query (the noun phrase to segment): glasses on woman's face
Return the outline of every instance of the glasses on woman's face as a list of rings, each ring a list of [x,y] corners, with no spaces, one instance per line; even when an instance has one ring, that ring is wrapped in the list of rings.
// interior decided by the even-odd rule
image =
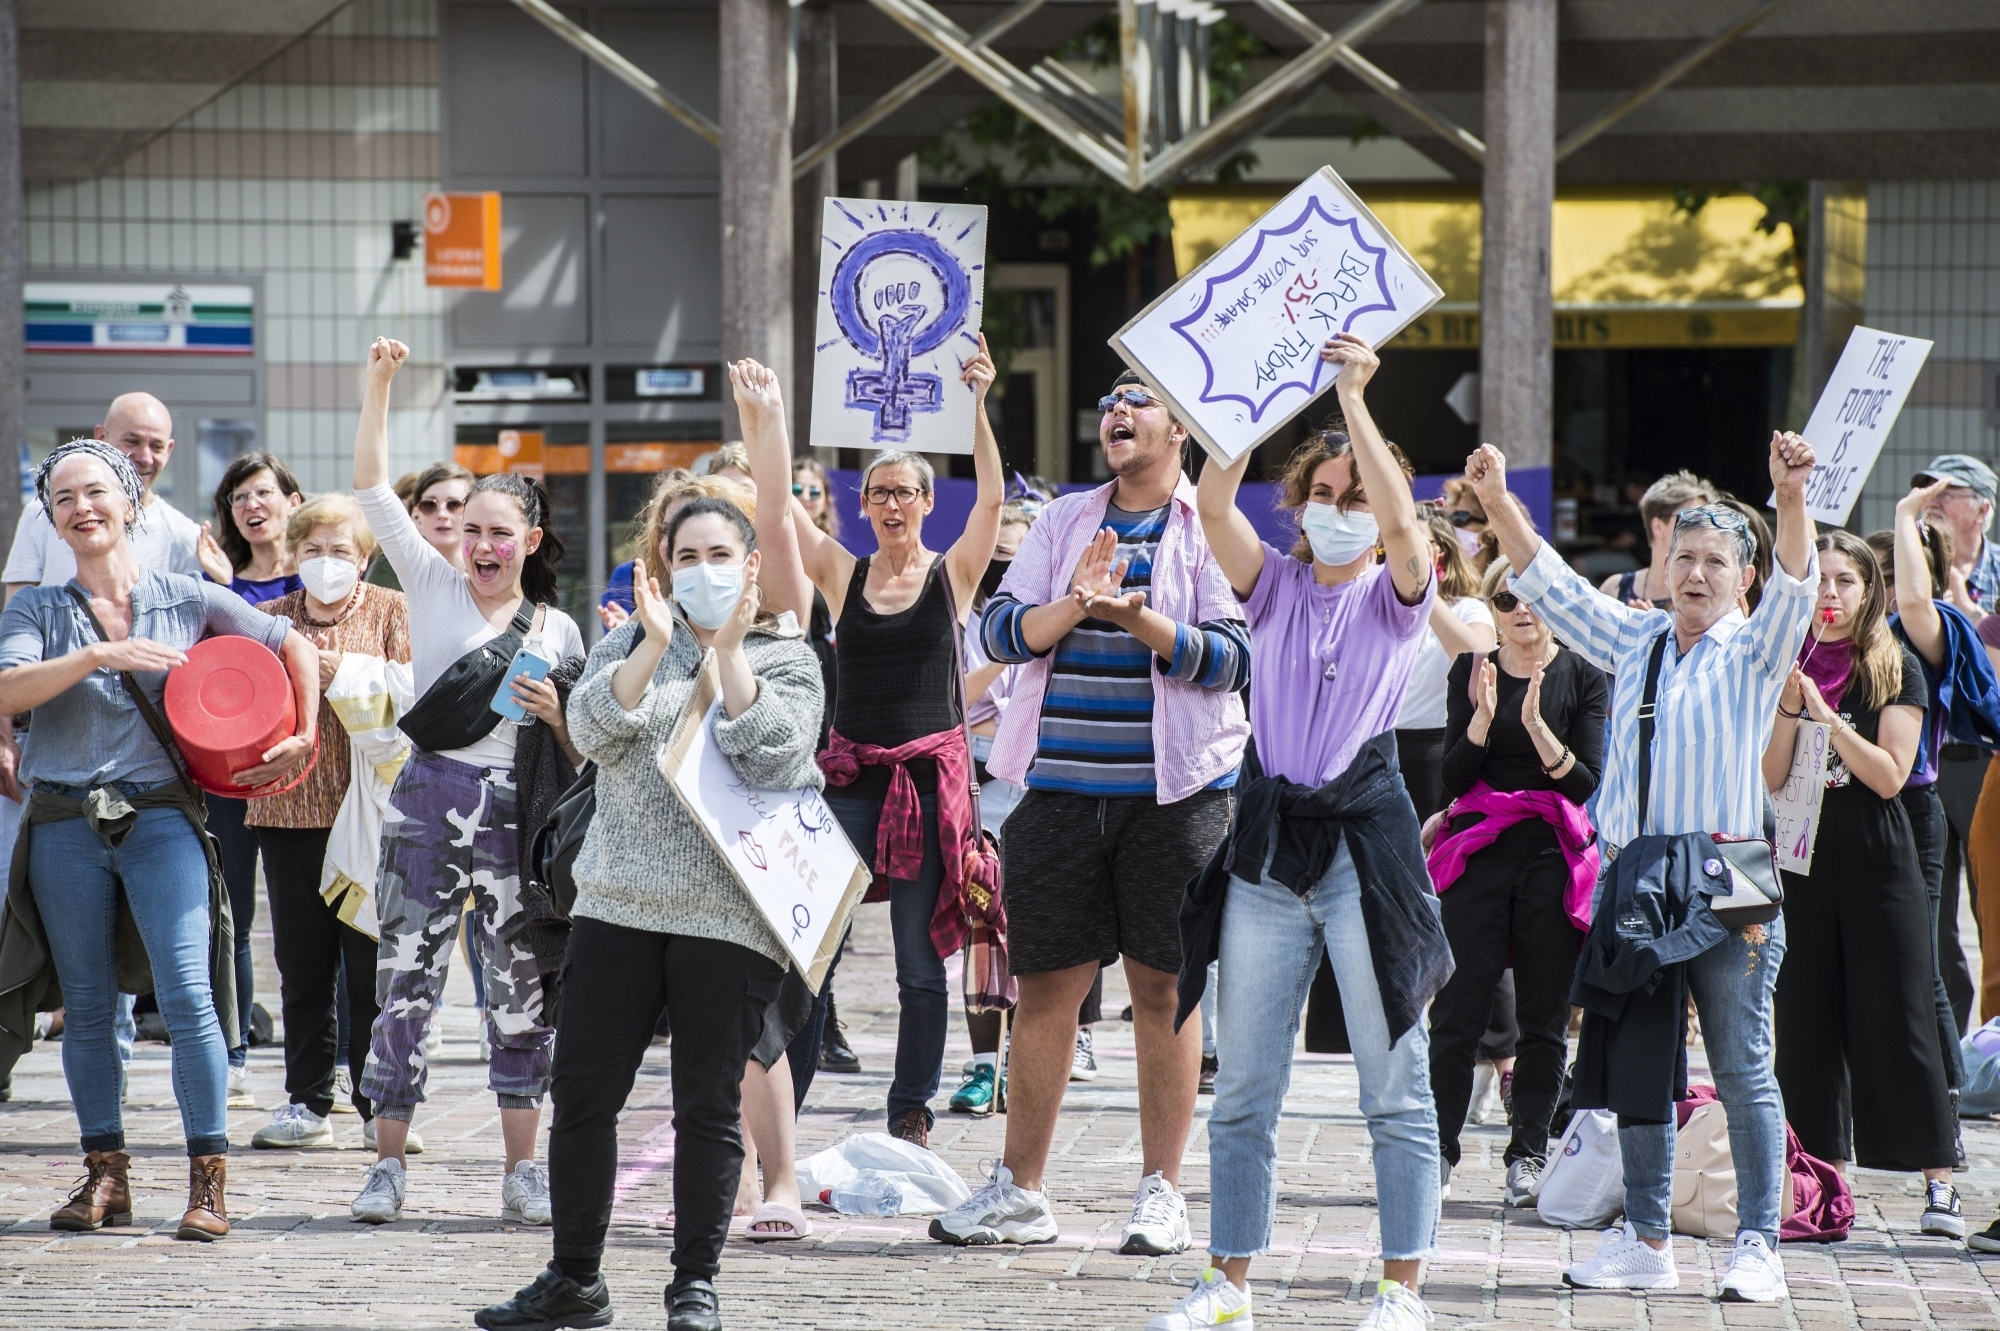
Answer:
[[[825,492],[820,486],[794,483],[791,488],[792,496],[807,500],[815,501],[821,498]]]
[[[924,492],[916,487],[900,486],[895,488],[885,487],[871,487],[863,492],[865,501],[872,506],[885,506],[892,497],[899,506],[907,507],[913,505]]]
[[[426,516],[434,516],[442,511],[449,515],[457,515],[464,509],[466,501],[462,499],[442,499],[428,497],[418,500],[417,507],[418,511]]]
[[[1497,591],[1491,596],[1490,601],[1493,608],[1503,614],[1511,614],[1520,606],[1519,598],[1511,591]]]
[[[1158,400],[1143,389],[1134,388],[1104,396],[1097,403],[1101,414],[1110,414],[1121,401],[1130,408],[1136,410],[1157,404]]]
[[[270,505],[280,501],[284,495],[281,491],[273,487],[261,486],[254,489],[234,492],[229,497],[229,503],[232,509],[242,509],[254,502]]]

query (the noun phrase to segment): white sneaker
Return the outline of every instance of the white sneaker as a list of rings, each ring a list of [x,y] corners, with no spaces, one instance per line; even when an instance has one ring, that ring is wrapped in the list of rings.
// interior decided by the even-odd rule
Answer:
[[[1665,1249],[1654,1249],[1639,1238],[1628,1222],[1605,1231],[1595,1256],[1587,1261],[1572,1265],[1563,1272],[1563,1281],[1572,1287],[1626,1289],[1674,1289],[1678,1287],[1678,1275],[1670,1238]]]
[[[348,1067],[342,1066],[335,1070],[332,1112],[336,1114],[353,1114],[357,1112],[352,1102],[353,1087],[350,1073]]]
[[[1184,1197],[1164,1178],[1163,1173],[1156,1172],[1143,1179],[1136,1193],[1131,1216],[1124,1228],[1120,1254],[1157,1256],[1175,1254],[1185,1251],[1191,1242]]]
[[[1004,1243],[1043,1243],[1053,1241],[1059,1233],[1045,1192],[1030,1192],[1014,1185],[1011,1171],[1003,1164],[995,1163],[988,1175],[988,1182],[972,1193],[967,1201],[933,1219],[928,1234],[937,1241],[958,1246]]]
[[[424,1150],[424,1142],[419,1132],[412,1128],[408,1131],[404,1154],[409,1155],[423,1154]],[[377,1150],[377,1136],[374,1118],[370,1118],[363,1126],[363,1143],[368,1150]]]
[[[1513,1209],[1533,1205],[1535,1190],[1538,1186],[1542,1167],[1541,1163],[1531,1158],[1524,1158],[1515,1161],[1508,1166],[1503,1196],[1503,1204]]]
[[[1920,1233],[1964,1239],[1966,1228],[1960,1198],[1955,1186],[1950,1182],[1942,1180],[1929,1180],[1926,1185],[1926,1204],[1920,1219]]]
[[[227,1094],[227,1108],[255,1108],[257,1103],[250,1086],[247,1066],[230,1065],[228,1069]]]
[[[252,1147],[263,1149],[296,1148],[331,1145],[334,1133],[327,1119],[315,1114],[304,1104],[288,1103],[275,1111],[272,1121],[253,1135]]]
[[[1434,1316],[1416,1293],[1400,1282],[1383,1279],[1379,1281],[1374,1302],[1369,1312],[1358,1325],[1357,1331],[1421,1331],[1434,1323]]]
[[[1495,1112],[1501,1109],[1500,1077],[1495,1065],[1482,1061],[1476,1063],[1474,1081],[1466,1121],[1471,1124],[1482,1125],[1495,1121]]]
[[[384,1159],[376,1162],[369,1170],[362,1189],[351,1205],[351,1215],[355,1221],[374,1224],[387,1223],[400,1219],[407,1175],[402,1164],[395,1159]]]
[[[1720,1299],[1729,1302],[1770,1303],[1789,1297],[1781,1258],[1770,1249],[1761,1233],[1747,1231],[1738,1235],[1727,1274],[1720,1283]]]
[[[1094,1058],[1093,1031],[1086,1027],[1078,1030],[1069,1080],[1087,1082],[1095,1080],[1099,1071]]]
[[[551,1208],[548,1178],[544,1168],[532,1160],[523,1160],[503,1180],[503,1203],[502,1218],[533,1226],[545,1226],[551,1224]]]
[[[1250,1292],[1235,1288],[1220,1271],[1211,1267],[1204,1269],[1193,1290],[1170,1311],[1156,1316],[1147,1323],[1147,1331],[1205,1331],[1210,1328],[1226,1327],[1233,1331],[1254,1331]]]

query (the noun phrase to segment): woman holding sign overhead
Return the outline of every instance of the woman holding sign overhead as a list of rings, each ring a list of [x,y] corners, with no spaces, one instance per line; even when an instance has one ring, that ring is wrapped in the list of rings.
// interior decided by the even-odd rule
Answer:
[[[665,1295],[672,1331],[703,1331],[720,1325],[714,1286],[744,1154],[738,1127],[745,1062],[759,1042],[789,965],[786,947],[661,772],[660,755],[698,688],[706,655],[713,652],[721,695],[712,739],[744,784],[780,791],[822,784],[814,759],[823,695],[817,659],[792,613],[765,614],[757,583],[760,560],[750,520],[728,500],[698,497],[681,508],[665,531],[672,601],[653,577],[634,578],[635,614],[596,646],[567,706],[574,742],[597,765],[596,812],[572,872],[577,883],[552,1090],[555,1108],[549,1151],[554,1190],[554,1257],[548,1268],[510,1301],[484,1309],[474,1320],[488,1330],[608,1323],[609,1291],[599,1271],[618,1169],[617,1121],[663,1009],[673,1029],[674,1175],[674,1278]]]
[[[1811,842],[1780,847],[1800,858],[1810,854],[1810,871],[1783,873],[1786,956],[1775,990],[1776,1072],[1790,1121],[1807,1153],[1842,1165],[1850,1159],[1866,1168],[1923,1172],[1928,1184],[1921,1231],[1961,1238],[1966,1230],[1952,1176],[1955,1135],[1932,996],[1933,941],[1927,891],[1901,792],[1917,756],[1928,692],[1922,664],[1888,627],[1886,582],[1873,551],[1859,538],[1837,529],[1818,538],[1820,584],[1815,621],[1783,692],[1763,763],[1764,780],[1773,792],[1784,790],[1805,720],[1829,727],[1820,815]]]
[[[942,894],[962,889],[966,856],[980,834],[969,796],[971,763],[959,694],[958,639],[995,548],[1003,496],[1002,457],[983,403],[996,371],[983,341],[962,369],[962,383],[975,399],[973,447],[978,493],[961,535],[942,556],[924,546],[922,526],[935,504],[933,467],[918,452],[882,451],[864,469],[860,493],[878,550],[858,559],[816,525],[790,491],[791,462],[777,377],[753,361],[732,364],[730,374],[758,489],[758,532],[769,560],[761,577],[771,604],[806,618],[817,589],[834,617],[840,689],[823,766],[830,786],[828,804],[877,879],[869,899],[890,901],[901,1011],[895,1069],[887,1104],[890,1134],[925,1146],[932,1118],[928,1103],[938,1090],[948,1029],[949,999],[945,968],[930,928]]]

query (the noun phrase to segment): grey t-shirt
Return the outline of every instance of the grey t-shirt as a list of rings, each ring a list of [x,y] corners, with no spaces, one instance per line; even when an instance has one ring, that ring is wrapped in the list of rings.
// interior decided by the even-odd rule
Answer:
[[[100,668],[71,688],[35,708],[21,763],[22,782],[90,787],[116,781],[147,785],[173,780],[177,770],[114,672]],[[277,652],[292,624],[288,618],[264,614],[224,587],[191,577],[146,569],[133,589],[131,635],[183,650],[208,637],[227,634],[251,638]],[[66,586],[24,588],[15,594],[0,615],[0,670],[56,658],[99,641],[86,613]],[[167,672],[137,672],[135,677],[157,708],[162,701]]]

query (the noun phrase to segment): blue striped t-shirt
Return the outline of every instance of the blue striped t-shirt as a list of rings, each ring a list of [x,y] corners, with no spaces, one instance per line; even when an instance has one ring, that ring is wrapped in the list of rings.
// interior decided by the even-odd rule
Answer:
[[[1026,776],[1027,787],[1100,797],[1156,795],[1152,730],[1155,655],[1142,641],[1111,622],[1087,618],[1058,642],[1042,706],[1036,756]],[[1180,625],[1172,661],[1159,660],[1158,669],[1169,677],[1220,691],[1239,690],[1248,679],[1248,635],[1239,621],[1219,621],[1196,626]],[[1118,540],[1116,559],[1127,563],[1122,592],[1144,591],[1151,605],[1152,565],[1166,527],[1170,505],[1139,514],[1108,506],[1105,521]],[[1020,632],[1020,619],[1029,607],[1002,594],[989,606],[984,621],[987,651],[993,661],[1020,662],[1033,656]],[[1234,785],[1235,771],[1215,782],[1217,789]]]

